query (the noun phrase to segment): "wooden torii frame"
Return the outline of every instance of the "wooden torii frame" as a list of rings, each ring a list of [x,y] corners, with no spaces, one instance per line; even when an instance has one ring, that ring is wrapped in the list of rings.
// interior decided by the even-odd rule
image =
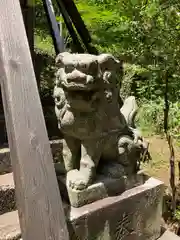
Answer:
[[[90,54],[98,54],[97,50],[91,43],[92,40],[89,32],[83,20],[82,19],[80,14],[73,0],[56,0],[57,4],[62,15],[67,28],[73,41],[75,47],[77,52],[87,52]],[[43,0],[44,3],[49,3],[52,1],[50,0]],[[54,39],[54,34],[52,31],[52,36]],[[53,24],[49,21],[50,26]],[[48,18],[48,13],[47,16]],[[60,52],[55,52],[58,53]]]
[[[68,31],[72,39],[76,52],[80,53],[87,52],[91,54],[98,54],[97,50],[91,43],[92,40],[89,32],[73,0],[55,0],[56,3],[63,18]],[[52,0],[42,0],[42,1],[47,18],[49,25],[56,55],[62,51],[61,43],[62,39],[61,39],[59,30],[58,25],[56,21]],[[31,50],[33,47],[33,27],[34,22],[32,18],[33,14],[33,7],[32,3],[36,0],[20,0],[23,13],[26,30]]]
[[[36,81],[22,16],[19,0],[1,0],[0,13],[0,81],[2,93],[8,137],[15,184],[17,205],[22,233],[22,240],[68,240],[69,238],[64,213],[54,167],[46,129]]]

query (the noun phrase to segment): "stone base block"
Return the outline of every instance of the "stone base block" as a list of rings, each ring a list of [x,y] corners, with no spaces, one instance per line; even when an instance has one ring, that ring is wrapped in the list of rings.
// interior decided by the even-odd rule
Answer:
[[[67,211],[69,232],[71,240],[142,240],[155,240],[159,238],[161,233],[162,199],[163,201],[164,186],[162,182],[153,178],[149,178],[145,183],[141,185],[128,190],[117,196],[105,198],[79,208],[69,207]]]
[[[101,175],[97,176],[95,183],[91,185],[87,188],[83,190],[75,190],[68,186],[68,177],[67,175],[67,179],[63,176],[58,176],[59,184],[62,195],[65,199],[69,198],[68,199],[72,207],[79,207],[110,196],[114,196],[122,193],[127,190],[132,188],[143,184],[147,180],[147,176],[142,173],[140,173],[128,177],[126,176],[122,177],[118,179],[114,179],[106,176]],[[66,191],[66,187],[67,185],[67,189]]]
[[[165,230],[165,231],[160,238],[157,239],[160,240],[180,240],[180,237],[175,234],[174,233],[169,231],[170,230]]]

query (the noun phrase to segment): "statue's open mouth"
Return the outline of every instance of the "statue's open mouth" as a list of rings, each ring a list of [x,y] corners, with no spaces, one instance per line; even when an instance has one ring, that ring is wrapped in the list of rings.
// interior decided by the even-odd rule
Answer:
[[[66,89],[66,88],[73,91],[79,90],[88,91],[95,89],[96,89],[99,87],[93,83],[84,84],[83,82],[83,84],[81,83],[72,82],[70,83],[64,81],[61,83],[62,87]]]
[[[68,99],[69,99],[73,101],[78,100],[87,102],[91,103],[89,102],[93,101],[93,99],[97,99],[97,97],[98,91],[94,90],[87,91],[83,91],[79,89],[77,90],[66,92],[65,90],[65,93]]]
[[[61,79],[61,84],[64,89],[68,89],[68,91],[74,91],[78,90],[85,91],[90,91],[94,89],[98,89],[99,87],[99,83],[98,79],[95,79],[91,76],[89,75],[83,78],[73,78],[68,77],[62,80]]]

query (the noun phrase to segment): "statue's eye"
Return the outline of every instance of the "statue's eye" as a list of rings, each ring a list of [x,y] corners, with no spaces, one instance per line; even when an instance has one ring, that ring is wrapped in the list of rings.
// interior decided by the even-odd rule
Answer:
[[[74,65],[70,64],[69,64],[65,66],[65,71],[66,73],[70,73],[75,69]]]
[[[60,97],[58,97],[60,96],[56,97],[56,101],[59,102],[60,101]]]
[[[88,72],[90,75],[97,75],[98,71],[98,63],[99,62],[95,61],[91,63],[90,63],[89,67]]]
[[[88,65],[84,63],[79,63],[80,64],[77,64],[76,68],[78,69],[76,70],[83,72],[81,73],[86,73],[87,71]]]

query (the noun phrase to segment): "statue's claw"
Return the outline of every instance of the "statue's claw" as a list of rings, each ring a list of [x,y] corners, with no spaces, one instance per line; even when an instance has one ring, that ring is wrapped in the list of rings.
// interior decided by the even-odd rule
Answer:
[[[84,176],[81,172],[76,169],[74,170],[72,170],[67,173],[67,186],[73,189],[78,190],[82,190],[86,188],[87,188],[88,184],[88,180],[86,176]]]

